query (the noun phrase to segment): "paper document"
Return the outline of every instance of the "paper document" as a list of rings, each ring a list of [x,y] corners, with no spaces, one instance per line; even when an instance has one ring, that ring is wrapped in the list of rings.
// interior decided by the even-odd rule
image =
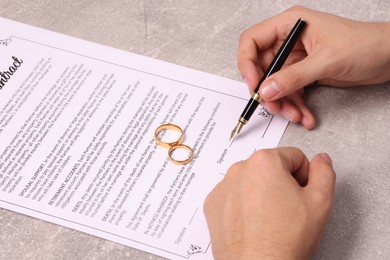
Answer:
[[[285,130],[288,122],[280,117],[268,114],[266,110],[259,108],[231,146],[229,139],[230,134],[249,98],[246,86],[242,83],[52,32],[0,18],[0,154],[0,207],[55,223],[165,257],[172,259],[212,259],[211,244],[203,211],[203,201],[212,188],[220,181],[231,164],[247,158],[258,149],[276,147]],[[192,148],[194,152],[193,160],[185,165],[174,164],[168,158],[168,149],[157,145],[154,139],[155,129],[166,122],[180,126],[184,131],[184,144]]]

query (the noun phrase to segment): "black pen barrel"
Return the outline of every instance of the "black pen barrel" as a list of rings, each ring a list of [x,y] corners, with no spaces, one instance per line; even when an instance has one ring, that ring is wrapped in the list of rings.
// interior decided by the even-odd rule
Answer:
[[[240,117],[240,119],[245,125],[247,121],[248,121],[258,106],[259,105],[259,101],[253,98],[251,98],[247,104]]]
[[[279,50],[268,68],[265,72],[258,85],[254,91],[254,93],[249,101],[246,106],[239,119],[239,122],[233,130],[230,137],[231,140],[235,140],[235,138],[239,133],[242,128],[249,120],[258,106],[261,101],[259,90],[260,86],[264,80],[272,74],[281,69],[288,56],[294,47],[302,31],[306,24],[305,20],[299,19],[296,23]]]
[[[255,93],[259,91],[260,86],[265,79],[274,73],[280,70],[283,65],[294,47],[300,35],[306,24],[306,21],[299,19],[294,26],[278,51],[270,65],[264,74],[255,90]]]

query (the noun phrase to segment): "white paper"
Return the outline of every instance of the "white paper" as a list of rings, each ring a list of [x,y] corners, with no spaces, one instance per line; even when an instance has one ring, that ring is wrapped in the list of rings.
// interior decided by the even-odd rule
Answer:
[[[229,141],[230,133],[248,100],[248,93],[245,84],[153,59],[88,42],[0,18],[0,141],[0,207],[42,219],[172,259],[212,259],[211,244],[203,211],[203,202],[208,193],[223,177],[229,166],[234,162],[245,159],[258,149],[276,147],[287,125],[287,121],[278,116],[269,115],[262,109],[258,110],[231,147]],[[173,123],[183,128],[185,133],[183,143],[194,149],[194,159],[184,166],[174,164],[167,159],[167,149],[157,146],[153,138],[155,128],[164,123]]]

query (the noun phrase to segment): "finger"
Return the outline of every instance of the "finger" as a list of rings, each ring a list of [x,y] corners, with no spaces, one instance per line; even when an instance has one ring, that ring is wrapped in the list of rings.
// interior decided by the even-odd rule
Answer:
[[[289,66],[284,67],[280,71],[276,72],[269,77],[261,84],[260,91],[260,95],[264,100],[271,101],[279,99],[301,89],[307,85],[308,85],[320,78],[321,72],[323,69],[321,60],[317,59],[316,55],[313,54],[308,56],[302,60]]]
[[[237,64],[238,68],[250,89],[253,90],[257,87],[258,83],[263,72],[259,73],[259,68],[264,71],[269,65],[283,41],[287,36],[289,32],[296,22],[296,18],[284,19],[282,24],[273,18],[257,24],[244,31],[240,36],[237,58]],[[295,51],[290,56],[288,60],[291,60],[295,57],[302,59],[302,53]]]
[[[285,98],[283,98],[279,101],[281,101],[280,115],[281,115],[286,119],[291,122],[296,123],[300,122],[302,118],[302,116],[301,112],[298,107],[287,99]]]
[[[280,30],[279,28],[285,26],[279,23],[273,21],[273,19],[271,18],[256,24],[255,24],[241,33],[240,38],[240,45],[246,43],[250,39],[255,45],[258,49],[263,50],[268,48],[272,46],[277,40],[280,35]]]
[[[261,105],[266,108],[269,113],[274,114],[279,114],[286,119],[291,122],[296,123],[300,123],[307,129],[311,129],[315,127],[316,122],[315,118],[312,113],[307,107],[304,103],[300,93],[294,93],[287,97],[274,101],[262,101]]]
[[[280,112],[281,104],[281,100],[277,100],[275,101],[261,101],[261,105],[270,113],[272,114],[276,114]]]
[[[242,76],[249,88],[252,93],[260,80],[260,74],[263,74],[259,69],[257,62],[258,58],[257,48],[256,44],[251,37],[241,36],[237,56],[237,65],[240,72]]]
[[[307,158],[304,153],[300,150],[296,148],[292,147],[284,147],[275,149],[278,153],[284,165],[286,172],[290,172],[291,174],[300,185],[301,186],[305,186],[308,180],[309,162]]]
[[[278,114],[278,113],[283,117],[289,121],[295,123],[301,122],[302,118],[302,114],[299,108],[294,103],[290,101],[285,98],[284,98],[274,101],[264,101],[261,103],[267,110],[269,112],[272,114]]]
[[[309,168],[309,174],[307,188],[310,193],[314,193],[318,195],[311,198],[315,199],[322,206],[320,207],[328,208],[331,206],[335,185],[336,176],[329,155],[322,153],[323,154],[318,154],[311,160]]]
[[[271,47],[275,45],[275,47],[279,45],[281,47],[282,43],[287,37],[299,18],[303,15],[296,13],[295,14],[284,12],[283,13],[256,24],[251,27],[243,32],[242,35],[249,37],[253,39],[260,50],[266,49]]]
[[[316,121],[312,113],[305,104],[302,98],[300,93],[294,93],[286,97],[294,106],[299,112],[301,116],[299,122],[301,122],[303,126],[307,129],[311,129],[315,127]]]

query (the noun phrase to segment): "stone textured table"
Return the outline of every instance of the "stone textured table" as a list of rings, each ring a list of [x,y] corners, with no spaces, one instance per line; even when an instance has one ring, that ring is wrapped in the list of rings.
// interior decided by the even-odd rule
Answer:
[[[242,80],[236,68],[236,51],[240,32],[252,24],[283,11],[293,3],[355,19],[369,21],[390,20],[390,0],[289,1],[285,0],[214,1],[198,0],[170,1],[134,0],[100,1],[4,0],[0,0],[0,16],[102,44],[148,56],[237,80]],[[325,235],[314,259],[390,259],[390,82],[382,85],[353,88],[333,88],[317,86],[307,89],[305,99],[319,121],[315,130],[308,131],[298,125],[290,124],[279,146],[295,146],[301,149],[311,158],[317,152],[326,151],[332,156],[337,174],[337,184],[334,211]],[[12,212],[0,208],[0,259],[157,259],[161,258],[125,246]]]

